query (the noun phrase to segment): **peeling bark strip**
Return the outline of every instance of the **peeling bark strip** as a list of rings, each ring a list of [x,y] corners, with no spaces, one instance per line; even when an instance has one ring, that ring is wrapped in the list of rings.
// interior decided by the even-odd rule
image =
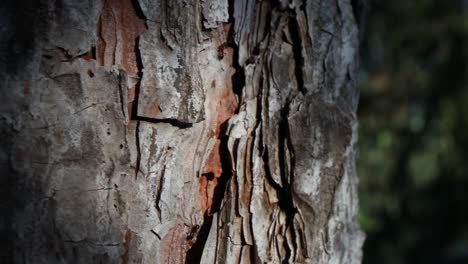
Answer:
[[[351,0],[322,1],[174,0],[116,0],[88,1],[61,0],[34,2],[34,12],[27,12],[10,3],[0,13],[19,13],[41,23],[25,36],[7,37],[13,35],[16,19],[6,16],[5,45],[0,45],[0,53],[7,54],[10,46],[21,47],[27,56],[15,58],[16,68],[8,61],[0,61],[0,88],[7,101],[0,114],[0,169],[8,173],[2,180],[8,188],[0,192],[3,201],[12,201],[13,207],[6,208],[0,235],[13,242],[1,246],[0,262],[47,263],[360,263],[363,238],[357,222],[357,180],[354,164],[357,120],[355,116],[358,98],[355,83],[357,64],[357,29]],[[33,48],[18,42],[23,39],[32,39]]]
[[[125,71],[130,76],[136,77],[139,72],[137,57],[137,37],[141,35],[146,29],[145,20],[140,13],[138,4],[131,0],[103,0],[103,8],[99,19],[98,38],[98,43],[97,47],[98,51],[97,60],[100,65],[109,68],[114,65]]]
[[[134,102],[136,98],[136,92],[141,72],[141,64],[138,51],[138,37],[146,31],[146,22],[136,1],[132,0],[104,0],[101,14],[98,21],[97,58],[97,64],[110,70],[112,66],[116,66],[121,70],[125,71],[127,78],[127,110],[129,118],[133,116]]]

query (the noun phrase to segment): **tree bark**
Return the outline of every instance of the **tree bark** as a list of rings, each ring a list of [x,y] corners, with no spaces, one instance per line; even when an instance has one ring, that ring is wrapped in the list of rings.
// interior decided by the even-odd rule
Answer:
[[[360,263],[363,238],[357,220],[357,179],[354,165],[357,130],[356,110],[358,99],[356,84],[358,34],[351,0],[322,1],[182,0],[122,0],[82,1],[66,0],[46,1],[18,0],[3,4],[0,10],[2,19],[0,76],[2,100],[0,116],[1,136],[1,259],[6,263]]]

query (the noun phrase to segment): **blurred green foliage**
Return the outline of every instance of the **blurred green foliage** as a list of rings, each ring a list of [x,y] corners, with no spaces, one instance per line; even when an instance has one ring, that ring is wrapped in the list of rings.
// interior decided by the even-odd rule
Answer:
[[[468,263],[468,81],[468,1],[458,0],[397,0],[391,1],[367,0],[361,51],[362,57],[360,79],[361,98],[359,112],[359,138],[358,172],[360,179],[360,223],[367,235],[364,249],[364,264],[385,263]]]

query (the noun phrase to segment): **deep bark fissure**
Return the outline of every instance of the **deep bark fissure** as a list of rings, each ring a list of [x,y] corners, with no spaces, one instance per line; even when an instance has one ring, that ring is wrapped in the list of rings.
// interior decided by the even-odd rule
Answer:
[[[290,231],[291,233],[293,244],[289,245],[285,239],[284,246],[287,250],[287,254],[285,258],[285,263],[289,260],[291,253],[289,248],[297,249],[296,240],[295,238],[296,232],[293,222],[295,216],[298,212],[294,204],[291,185],[294,178],[294,150],[291,143],[288,119],[289,117],[289,108],[283,108],[281,112],[281,119],[278,127],[279,149],[278,147],[279,155],[279,159],[280,171],[283,184],[283,192],[282,196],[284,199],[283,209],[287,216],[286,225],[286,229]],[[289,163],[289,171],[287,171],[288,168],[285,163],[286,159],[285,154],[288,150],[290,156]],[[287,149],[285,147],[286,144]]]
[[[213,217],[212,215],[208,215],[206,212],[203,219],[203,223],[200,228],[199,226],[198,235],[195,237],[187,237],[187,240],[190,240],[195,239],[195,242],[187,252],[186,256],[185,261],[186,264],[193,264],[200,263],[206,242],[207,238],[208,238],[209,232],[213,223]]]
[[[125,105],[125,101],[124,92],[127,92],[127,86],[123,84],[126,82],[125,73],[121,73],[120,75],[119,73],[119,94],[122,116],[127,119],[128,118],[125,109],[127,106]]]
[[[237,95],[239,99],[242,99],[242,91],[245,84],[245,74],[244,69],[239,63],[239,48],[235,40],[235,36],[236,32],[234,30],[235,19],[234,18],[234,0],[228,0],[228,9],[229,17],[228,22],[232,25],[227,35],[226,41],[225,45],[233,49],[233,53],[232,66],[235,70],[235,72],[231,78],[233,92]],[[239,105],[243,104],[239,101]]]
[[[216,212],[219,212],[226,188],[228,183],[233,175],[233,171],[230,152],[228,148],[228,141],[229,137],[226,134],[228,124],[227,120],[222,126],[219,139],[222,141],[219,148],[219,152],[221,159],[222,172],[221,176],[218,180],[218,184],[215,189],[213,199],[213,205],[210,211],[210,215]]]
[[[296,17],[296,15],[294,12],[290,17],[288,21],[288,27],[290,35],[292,40],[294,60],[295,62],[295,76],[296,78],[298,91],[305,95],[306,91],[304,88],[304,65],[303,50],[302,39],[298,31],[299,27]]]

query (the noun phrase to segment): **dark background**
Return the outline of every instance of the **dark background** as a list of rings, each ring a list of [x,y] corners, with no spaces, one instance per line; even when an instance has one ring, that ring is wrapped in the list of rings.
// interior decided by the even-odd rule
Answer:
[[[364,264],[383,263],[468,263],[468,122],[468,1],[456,0],[368,0],[365,4],[365,19],[362,23],[361,63],[360,84],[361,96],[358,116],[360,121],[359,138],[358,172],[360,179],[360,223],[367,235],[364,247]]]

